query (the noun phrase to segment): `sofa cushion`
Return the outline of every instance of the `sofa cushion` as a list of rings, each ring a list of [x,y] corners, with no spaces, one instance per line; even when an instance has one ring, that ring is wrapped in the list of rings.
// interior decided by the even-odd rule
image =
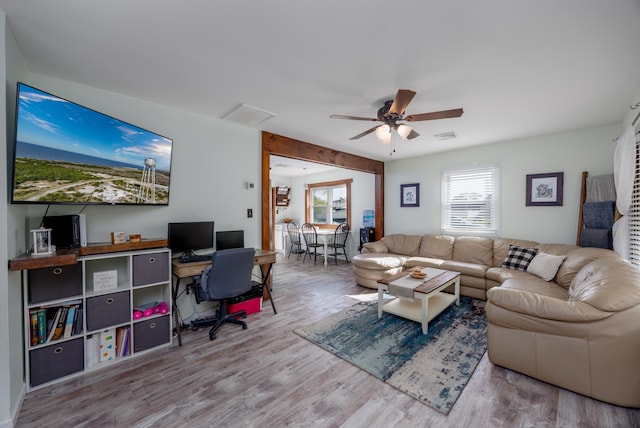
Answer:
[[[451,260],[453,256],[453,252],[455,240],[454,236],[431,234],[423,236],[420,247],[419,254],[420,257],[425,257],[444,260]]]
[[[535,246],[540,251],[544,252],[548,254],[557,255],[567,255],[571,251],[582,248],[576,245],[566,244],[550,244],[547,243],[543,244],[539,244]]]
[[[555,276],[560,266],[566,257],[563,255],[554,255],[539,251],[538,252],[527,268],[527,272],[535,275],[546,281],[551,281]]]
[[[407,257],[385,253],[366,253],[354,256],[352,260],[353,265],[356,266],[373,270],[386,270],[388,269],[402,267],[407,259]]]
[[[489,266],[472,263],[461,262],[456,260],[446,260],[441,264],[441,268],[451,271],[458,272],[465,275],[485,279],[485,274]]]
[[[487,271],[485,275],[488,280],[494,281],[500,284],[510,279],[526,279],[532,276],[531,274],[524,271],[515,270],[502,267],[490,267]]]
[[[455,240],[452,259],[457,261],[490,266],[493,258],[493,239],[483,237],[463,236],[459,236]]]
[[[569,301],[584,302],[602,311],[613,312],[619,312],[640,304],[640,271],[636,270],[631,264],[623,260],[605,257],[596,260],[583,267],[573,279],[569,288]]]
[[[539,295],[558,299],[566,302],[568,298],[567,290],[563,287],[559,286],[553,282],[547,282],[538,277],[518,271],[513,271],[526,276],[519,276],[516,278],[509,279],[504,281],[499,288],[505,289],[525,291]]]
[[[380,240],[379,241],[369,242],[363,244],[362,254],[363,253],[386,253],[390,252],[384,241]]]
[[[566,253],[566,258],[560,267],[556,276],[555,281],[560,285],[566,288],[568,288],[578,272],[585,266],[596,259],[603,258],[619,258],[615,252],[611,250],[588,247],[576,247],[575,249],[571,250]],[[549,252],[547,250],[542,251]]]
[[[382,239],[388,248],[390,253],[412,256],[417,256],[419,251],[420,246],[423,236],[417,235],[393,234],[383,237]]]
[[[530,263],[536,255],[539,249],[535,248],[521,247],[520,246],[509,244],[509,249],[506,257],[499,266],[502,267],[517,270],[525,272]]]
[[[435,258],[423,257],[410,257],[405,263],[405,268],[410,268],[419,266],[422,267],[427,267],[440,268],[445,261],[440,259]]]
[[[509,328],[528,332],[532,331],[548,337],[552,335],[562,335],[568,337],[579,335],[588,335],[588,330],[583,322],[601,320],[611,317],[611,313],[600,311],[582,302],[571,302],[535,292],[512,288],[496,287],[487,291],[487,298],[489,302],[486,306],[486,311],[490,324],[497,325],[502,325]],[[499,311],[496,307],[502,308],[507,311]],[[561,321],[557,323],[552,321]]]
[[[534,241],[518,239],[508,238],[495,238],[493,244],[493,261],[492,266],[499,266],[502,262],[507,256],[510,244],[511,244],[523,247],[537,247],[538,243]]]

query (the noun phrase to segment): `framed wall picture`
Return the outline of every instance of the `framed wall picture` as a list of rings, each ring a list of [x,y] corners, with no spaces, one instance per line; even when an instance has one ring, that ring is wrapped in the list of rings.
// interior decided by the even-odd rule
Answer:
[[[419,183],[415,183],[411,184],[401,184],[401,207],[419,207]]]
[[[563,206],[563,172],[555,172],[557,173],[533,174],[526,176],[526,206]]]

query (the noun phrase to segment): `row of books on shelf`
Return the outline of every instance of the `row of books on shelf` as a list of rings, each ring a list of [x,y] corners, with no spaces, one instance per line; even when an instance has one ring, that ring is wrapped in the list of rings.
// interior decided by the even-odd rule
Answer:
[[[31,345],[34,346],[47,343],[72,336],[81,333],[83,329],[83,313],[82,302],[78,300],[55,306],[45,306],[29,309],[30,319]]]
[[[129,325],[116,328],[111,328],[87,337],[87,366],[91,366],[97,363],[109,361],[113,360],[117,357],[122,357],[130,355],[131,351],[131,330]]]

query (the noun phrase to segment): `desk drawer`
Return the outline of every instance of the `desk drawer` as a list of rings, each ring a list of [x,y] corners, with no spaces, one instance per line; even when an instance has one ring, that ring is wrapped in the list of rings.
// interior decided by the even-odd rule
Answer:
[[[132,313],[130,303],[130,295],[129,291],[124,291],[87,298],[86,304],[86,315],[87,331],[101,330],[115,325],[130,322]]]

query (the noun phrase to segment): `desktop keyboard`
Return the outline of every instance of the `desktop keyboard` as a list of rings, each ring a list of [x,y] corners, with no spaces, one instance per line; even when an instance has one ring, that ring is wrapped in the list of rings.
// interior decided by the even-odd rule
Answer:
[[[178,257],[178,261],[181,263],[189,263],[206,261],[210,261],[212,260],[212,256],[211,254],[207,254],[201,255],[190,253],[192,254],[185,253]]]

